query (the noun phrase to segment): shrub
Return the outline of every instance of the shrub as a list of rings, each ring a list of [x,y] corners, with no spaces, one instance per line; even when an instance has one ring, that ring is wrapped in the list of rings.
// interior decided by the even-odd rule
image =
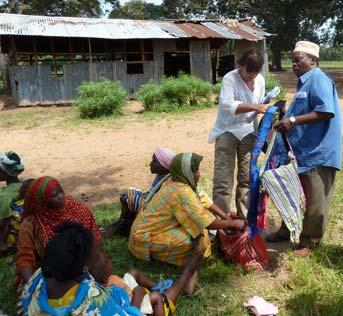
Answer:
[[[78,87],[78,91],[79,97],[73,102],[79,109],[81,118],[93,118],[97,117],[110,115],[115,114],[119,114],[122,107],[126,105],[128,100],[127,93],[120,83],[121,82],[115,81],[104,80],[99,82],[84,82]]]
[[[271,74],[270,74],[265,78],[265,82],[266,88],[265,86],[266,92],[266,93],[272,90],[275,86],[279,86],[281,91],[280,92],[278,96],[277,96],[275,100],[281,100],[285,99],[285,95],[286,91],[285,87],[276,77]]]
[[[137,94],[139,100],[143,102],[146,111],[167,112],[182,108],[202,106],[208,104],[212,90],[212,85],[194,76],[183,74],[179,74],[178,77],[173,77],[163,78],[160,83],[151,82],[141,86]]]

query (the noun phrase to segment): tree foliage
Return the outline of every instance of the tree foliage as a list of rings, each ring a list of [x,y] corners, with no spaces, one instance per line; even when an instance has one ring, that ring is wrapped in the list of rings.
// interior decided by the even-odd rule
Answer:
[[[217,18],[216,10],[217,12],[216,4],[214,0],[200,0],[196,1],[190,0],[163,0],[163,4],[164,14],[167,18],[176,19],[180,19],[203,18]]]
[[[0,11],[8,13],[29,14],[39,15],[60,16],[68,16],[91,17],[98,17],[102,14],[101,5],[102,0],[56,0],[52,1],[48,0],[8,0],[3,3],[0,7]],[[109,0],[103,2],[111,4],[112,6],[119,5],[119,0]]]
[[[148,3],[142,0],[131,0],[123,5],[119,6],[110,13],[109,18],[116,18],[139,19],[144,20],[151,19],[161,19],[165,16],[161,5],[156,5],[152,3]]]
[[[342,1],[332,0],[326,1],[324,5],[322,0],[313,0],[310,2],[302,0],[241,0],[243,1],[234,0],[227,6],[225,1],[218,1],[218,8],[219,14],[226,17],[233,16],[247,16],[254,17],[260,25],[268,30],[268,32],[275,34],[269,41],[272,54],[272,62],[276,69],[281,69],[281,51],[288,51],[293,48],[296,41],[303,39],[314,41],[320,43],[325,37],[325,32],[320,33],[316,31],[330,18],[334,16],[333,13],[337,14],[342,7]]]

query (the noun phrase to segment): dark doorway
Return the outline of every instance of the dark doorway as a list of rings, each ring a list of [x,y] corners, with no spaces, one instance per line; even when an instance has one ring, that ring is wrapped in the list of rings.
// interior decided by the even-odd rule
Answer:
[[[224,75],[230,71],[235,69],[235,56],[233,55],[227,55],[219,57],[219,61],[218,76],[221,77],[226,76]]]
[[[180,71],[189,74],[190,72],[190,58],[189,53],[164,53],[164,75],[169,76],[177,76],[177,75]]]

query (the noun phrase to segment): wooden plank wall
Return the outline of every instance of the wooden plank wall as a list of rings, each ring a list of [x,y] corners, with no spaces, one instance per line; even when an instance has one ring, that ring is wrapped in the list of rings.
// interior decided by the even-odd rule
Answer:
[[[176,52],[176,40],[154,40],[153,47],[154,60],[143,62],[143,74],[127,74],[127,64],[123,62],[79,63],[72,63],[63,65],[63,76],[54,76],[51,65],[42,65],[20,66],[13,65],[9,66],[9,72],[12,94],[19,105],[23,106],[41,104],[56,104],[71,103],[77,95],[77,88],[83,81],[98,81],[104,78],[112,80],[119,80],[129,94],[133,95],[138,91],[139,86],[152,80],[156,82],[160,81],[164,75],[164,52]],[[205,40],[193,40],[190,44],[190,55],[191,73],[209,82],[212,82],[211,62],[209,41]]]
[[[206,81],[211,83],[213,82],[212,73],[211,61],[210,48],[210,42],[207,40],[192,40],[190,44],[190,59],[191,73],[196,76]]]
[[[12,94],[20,106],[24,106],[42,104],[56,104],[71,103],[73,99],[77,96],[77,88],[83,81],[98,81],[104,79],[119,80],[128,93],[133,94],[137,92],[140,85],[145,83],[152,79],[158,80],[158,77],[154,77],[154,61],[146,61],[143,66],[144,68],[144,74],[127,75],[126,63],[116,62],[92,63],[81,63],[67,64],[63,65],[63,76],[57,77],[53,77],[51,69],[51,65],[13,66],[9,66],[9,71]]]

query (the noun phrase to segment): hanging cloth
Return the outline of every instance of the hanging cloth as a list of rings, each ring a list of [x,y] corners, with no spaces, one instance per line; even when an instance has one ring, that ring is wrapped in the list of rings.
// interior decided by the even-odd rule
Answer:
[[[271,130],[273,121],[278,110],[278,106],[270,106],[264,115],[260,124],[256,141],[251,153],[250,168],[249,203],[247,219],[248,219],[249,230],[250,236],[254,237],[262,232],[266,227],[266,214],[265,212],[267,203],[266,196],[260,197],[260,167],[258,164],[258,159],[266,141]]]

